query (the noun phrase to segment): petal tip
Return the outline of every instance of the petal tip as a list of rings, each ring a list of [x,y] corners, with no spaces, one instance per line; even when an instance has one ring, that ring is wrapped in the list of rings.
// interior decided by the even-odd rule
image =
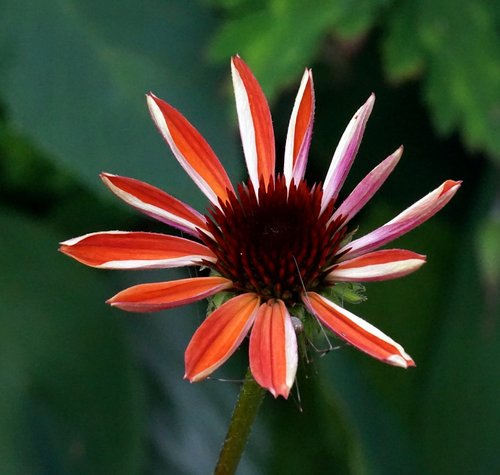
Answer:
[[[443,191],[442,189],[441,195],[448,193],[452,189],[454,194],[460,187],[462,183],[462,180],[454,181],[456,180],[446,180],[443,184]]]
[[[408,355],[393,354],[386,358],[386,363],[387,363],[394,366],[405,368],[412,367],[416,366],[415,363],[412,358]]]

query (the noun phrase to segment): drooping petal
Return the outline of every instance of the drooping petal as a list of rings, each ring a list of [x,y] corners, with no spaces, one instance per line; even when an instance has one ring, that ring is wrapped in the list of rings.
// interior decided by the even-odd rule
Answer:
[[[415,203],[386,224],[366,235],[346,245],[339,250],[339,254],[343,252],[348,251],[341,257],[340,261],[348,260],[376,249],[410,231],[430,218],[447,204],[457,191],[461,183],[460,181],[447,180],[447,181]]]
[[[359,148],[363,135],[367,121],[371,113],[376,96],[372,93],[364,105],[358,110],[349,123],[341,138],[333,156],[331,163],[324,182],[324,192],[322,202],[322,210],[326,207],[332,198],[336,198],[347,176]]]
[[[354,189],[351,193],[336,210],[332,217],[332,221],[342,216],[345,218],[342,220],[343,225],[347,224],[364,206],[375,194],[391,173],[399,161],[403,152],[403,145],[388,157],[370,172]]]
[[[153,186],[138,180],[102,172],[101,178],[111,191],[128,204],[151,217],[190,234],[194,236],[199,236],[197,229],[198,227],[207,233],[205,218],[199,212],[165,192]]]
[[[252,374],[259,385],[267,389],[276,397],[280,395],[287,398],[295,379],[298,361],[297,340],[291,319],[285,304],[280,300],[270,300],[259,307],[251,334],[249,351],[250,367]]]
[[[318,294],[314,292],[308,292],[302,298],[304,303],[310,312],[316,316],[323,324],[340,337],[359,349],[373,357],[392,365],[406,368],[410,366],[415,366],[413,359],[408,355],[400,345],[369,323],[355,315]]]
[[[233,191],[232,185],[222,165],[209,145],[201,135],[187,120],[181,113],[167,103],[150,93],[147,97],[148,106],[152,117],[158,129],[181,165],[197,185],[210,200],[213,204],[218,205],[219,197],[223,202],[227,201],[228,191]]]
[[[190,278],[166,282],[142,284],[131,287],[120,292],[106,302],[111,305],[130,312],[153,312],[176,307],[191,303],[208,297],[228,288],[232,287],[233,283],[226,278],[213,276],[215,277],[202,277]]]
[[[203,261],[216,262],[216,257],[205,245],[183,238],[156,233],[109,231],[89,234],[68,240],[61,243],[60,251],[89,266],[105,269],[140,269],[169,268],[193,265],[200,265]]]
[[[314,91],[312,74],[311,70],[306,69],[303,76],[295,102],[289,125],[286,142],[284,160],[284,175],[286,179],[287,187],[293,179],[297,185],[304,176],[311,139],[314,115]]]
[[[259,84],[249,68],[239,56],[234,56],[231,63],[233,83],[241,138],[249,176],[256,191],[258,191],[261,177],[266,187],[270,180],[274,178],[275,166],[275,149],[274,134],[269,106],[262,90]]]
[[[248,332],[254,320],[260,301],[259,295],[252,293],[246,293],[235,297],[225,303],[206,318],[194,334],[185,352],[185,378],[193,382],[200,381],[212,373],[228,359],[238,347]]]
[[[395,249],[377,251],[365,254],[359,257],[345,261],[335,266],[333,270],[326,276],[326,282],[331,283],[342,281],[360,282],[377,281],[393,279],[407,275],[419,269],[426,262],[426,256],[415,253],[407,250]]]

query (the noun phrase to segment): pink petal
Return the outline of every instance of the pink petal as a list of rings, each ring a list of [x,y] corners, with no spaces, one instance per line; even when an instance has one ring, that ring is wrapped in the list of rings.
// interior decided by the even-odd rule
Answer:
[[[232,74],[241,138],[249,175],[255,190],[259,189],[260,180],[262,179],[266,188],[270,180],[274,179],[275,161],[275,150],[274,133],[268,103],[259,84],[249,68],[239,56],[233,56],[232,61]]]
[[[322,209],[324,209],[332,199],[336,198],[347,176],[359,148],[363,135],[367,121],[371,113],[376,96],[372,93],[366,102],[355,114],[348,125],[342,136],[334,154],[328,171],[325,179],[322,203]]]
[[[280,395],[286,399],[294,382],[298,363],[297,340],[291,319],[285,304],[280,300],[269,300],[259,308],[251,334],[249,351],[251,372],[258,384],[267,389],[276,397]]]
[[[302,180],[306,167],[312,132],[314,113],[314,93],[312,73],[311,70],[306,69],[303,76],[295,102],[290,121],[286,140],[284,164],[284,174],[286,181],[288,187],[292,180],[297,184]]]
[[[203,261],[216,262],[216,256],[205,246],[197,242],[178,237],[154,233],[110,231],[84,235],[61,243],[60,251],[89,266],[106,269],[140,269],[169,268],[193,265],[200,265]]]
[[[325,298],[314,292],[309,292],[302,297],[304,303],[310,312],[316,316],[323,324],[340,337],[367,354],[389,364],[406,368],[410,366],[415,366],[413,359],[408,355],[400,345],[369,323]]]
[[[347,251],[339,260],[344,261],[369,252],[397,238],[418,226],[430,218],[447,204],[457,191],[460,186],[461,182],[459,181],[448,180],[439,187],[421,199],[390,221],[381,227],[362,237],[349,243],[339,250],[339,254]]]
[[[190,234],[194,236],[199,236],[197,229],[198,227],[207,233],[205,218],[198,212],[186,204],[180,201],[163,191],[153,186],[138,180],[134,179],[106,173],[102,173],[101,178],[108,188],[126,203],[151,217]]]
[[[204,379],[225,362],[239,346],[253,323],[260,301],[258,295],[251,293],[245,293],[229,300],[207,317],[194,334],[185,352],[185,378],[193,382]]]
[[[393,170],[399,161],[403,152],[403,145],[388,157],[376,167],[360,182],[346,199],[342,203],[333,215],[331,221],[343,216],[343,225],[347,224],[364,206],[373,196],[378,190]]]
[[[209,145],[196,129],[191,125],[183,115],[170,105],[150,93],[146,96],[151,115],[158,129],[183,168],[214,205],[219,205],[218,199],[224,202],[228,200],[228,193],[233,191],[232,185],[222,165]]]
[[[372,252],[353,259],[347,260],[335,266],[333,270],[327,275],[325,280],[329,283],[340,281],[364,282],[386,280],[398,278],[409,274],[419,269],[426,262],[426,256],[421,255],[410,251],[398,249],[391,249]]]
[[[165,282],[142,284],[131,287],[120,292],[106,302],[111,305],[130,312],[153,312],[176,307],[194,302],[205,298],[232,287],[233,283],[229,280],[222,277],[197,277]]]

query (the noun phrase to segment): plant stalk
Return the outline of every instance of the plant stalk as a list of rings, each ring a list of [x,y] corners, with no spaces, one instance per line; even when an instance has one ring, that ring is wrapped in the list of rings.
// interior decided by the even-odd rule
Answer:
[[[254,381],[250,371],[248,370],[232,415],[228,431],[221,450],[217,464],[214,471],[214,475],[233,475],[236,471],[257,414],[266,391]]]

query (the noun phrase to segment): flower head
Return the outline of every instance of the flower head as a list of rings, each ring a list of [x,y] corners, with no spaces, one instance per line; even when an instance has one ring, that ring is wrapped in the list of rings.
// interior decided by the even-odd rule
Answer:
[[[154,122],[180,164],[211,202],[207,214],[202,214],[167,193],[138,180],[105,173],[101,175],[104,182],[117,196],[140,211],[188,234],[189,238],[154,233],[110,231],[89,234],[61,243],[61,251],[89,266],[110,269],[142,269],[203,266],[211,270],[208,275],[172,281],[142,284],[123,290],[107,301],[112,305],[132,312],[149,312],[168,309],[218,295],[224,297],[195,332],[185,354],[186,378],[193,382],[202,380],[224,363],[248,334],[250,367],[255,380],[275,396],[287,397],[295,379],[298,357],[296,328],[301,327],[304,319],[313,319],[355,347],[384,362],[406,368],[415,363],[399,344],[373,326],[336,303],[332,297],[340,282],[363,282],[392,279],[412,273],[425,263],[425,256],[407,250],[379,248],[426,221],[446,204],[459,188],[460,182],[448,180],[387,223],[362,237],[351,241],[350,222],[381,186],[397,164],[403,151],[402,146],[383,161],[362,180],[341,204],[337,198],[357,152],[375,99],[373,93],[350,121],[333,156],[324,184],[309,185],[304,179],[314,116],[314,90],[311,70],[305,71],[293,109],[286,141],[283,174],[276,174],[274,135],[269,107],[259,84],[246,64],[237,56],[232,59],[232,73],[240,130],[249,179],[234,188],[218,158],[197,130],[174,108],[152,94],[148,94],[147,101]]]

